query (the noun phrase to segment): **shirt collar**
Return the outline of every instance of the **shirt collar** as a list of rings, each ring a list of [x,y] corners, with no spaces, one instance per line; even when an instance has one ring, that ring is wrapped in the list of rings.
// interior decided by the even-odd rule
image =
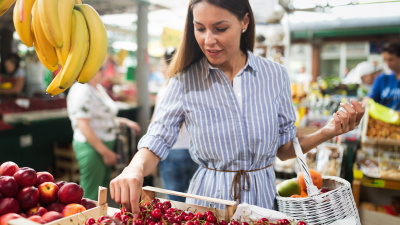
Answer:
[[[248,69],[252,70],[257,71],[256,69],[255,62],[255,58],[254,54],[250,51],[248,49],[247,54],[247,60],[246,64],[243,69],[243,71],[247,71],[245,70]],[[203,68],[207,68],[207,72],[205,78],[206,80],[210,75],[211,71],[214,70],[219,69],[217,68],[212,66],[208,61],[206,57],[204,57],[203,56],[202,61]],[[255,73],[251,73],[255,76],[257,74]]]

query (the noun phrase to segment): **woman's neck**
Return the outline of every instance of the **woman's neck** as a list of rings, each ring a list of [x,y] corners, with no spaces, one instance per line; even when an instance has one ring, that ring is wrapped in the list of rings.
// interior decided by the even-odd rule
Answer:
[[[231,82],[232,84],[234,78],[241,69],[246,65],[247,59],[247,55],[240,51],[234,58],[233,56],[230,62],[229,62],[225,65],[221,65],[220,69],[222,70]]]

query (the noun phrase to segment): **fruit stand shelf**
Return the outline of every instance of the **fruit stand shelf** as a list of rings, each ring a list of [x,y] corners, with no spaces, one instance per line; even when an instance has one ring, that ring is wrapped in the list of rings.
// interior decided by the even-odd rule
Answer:
[[[388,189],[400,191],[400,181],[395,180],[381,179],[372,178],[366,177],[364,177],[360,179],[354,179],[352,189],[355,202],[357,206],[359,205],[359,201],[360,191],[361,186],[371,187],[378,188]]]

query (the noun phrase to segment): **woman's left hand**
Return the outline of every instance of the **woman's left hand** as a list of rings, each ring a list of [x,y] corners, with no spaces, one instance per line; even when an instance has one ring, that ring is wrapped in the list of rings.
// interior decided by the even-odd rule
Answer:
[[[326,126],[322,128],[321,132],[330,139],[336,136],[341,134],[346,133],[352,130],[358,125],[359,125],[365,111],[361,103],[351,99],[351,105],[347,103],[341,103],[341,106],[346,110],[340,110],[333,114],[333,118]]]

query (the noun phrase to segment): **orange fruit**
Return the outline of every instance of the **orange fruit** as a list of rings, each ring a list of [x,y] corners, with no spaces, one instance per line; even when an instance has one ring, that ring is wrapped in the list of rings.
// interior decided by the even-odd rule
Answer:
[[[295,194],[289,197],[293,198],[302,198],[302,196],[297,194]]]
[[[323,181],[321,174],[315,170],[311,169],[309,171],[314,185],[319,189],[322,187]],[[307,189],[306,184],[304,180],[303,174],[300,172],[299,174],[298,181],[300,185],[302,190],[306,190]]]
[[[303,197],[308,197],[307,191],[302,189],[301,192],[300,196]]]

